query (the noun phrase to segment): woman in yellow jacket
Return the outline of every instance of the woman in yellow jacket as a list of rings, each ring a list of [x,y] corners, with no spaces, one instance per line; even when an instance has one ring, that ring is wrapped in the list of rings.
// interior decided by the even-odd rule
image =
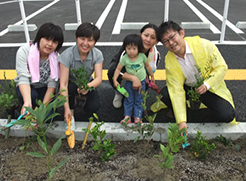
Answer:
[[[205,72],[205,67],[209,67],[208,74],[212,76],[203,82],[201,86],[194,90],[201,95],[200,98],[201,102],[211,110],[218,122],[231,122],[235,117],[235,109],[230,91],[228,90],[224,81],[224,77],[228,68],[226,63],[216,46],[211,42],[198,36],[185,38],[185,31],[176,23],[172,21],[162,23],[159,27],[159,33],[160,39],[164,46],[167,48],[168,52],[165,58],[166,78],[167,87],[162,88],[161,94],[163,95],[162,100],[171,110],[173,110],[176,121],[179,126],[179,129],[186,128],[186,134],[188,134],[187,129],[186,95],[191,86],[195,84],[196,80],[194,76],[197,72],[196,65],[200,67],[202,72]]]

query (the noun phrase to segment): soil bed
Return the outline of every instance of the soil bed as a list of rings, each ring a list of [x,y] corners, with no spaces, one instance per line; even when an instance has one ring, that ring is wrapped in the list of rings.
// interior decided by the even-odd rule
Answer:
[[[147,148],[145,142],[139,141],[135,143],[132,141],[112,142],[117,145],[115,149],[116,155],[112,157],[110,161],[102,162],[97,153],[91,150],[92,142],[89,141],[87,147],[83,150],[81,150],[82,141],[76,141],[76,145],[74,149],[69,148],[65,139],[63,139],[61,147],[54,156],[52,162],[53,168],[70,155],[70,160],[54,174],[53,180],[68,181],[83,181],[87,180],[100,181],[104,180],[131,181],[140,181],[165,180],[169,181],[186,180],[209,180],[213,181],[226,180],[246,180],[246,144],[245,139],[240,139],[233,141],[234,147],[226,147],[218,142],[214,142],[217,148],[211,152],[205,160],[193,159],[190,157],[189,147],[174,155],[173,169],[162,169],[158,164],[158,159],[153,157],[154,155],[161,154],[160,147],[160,142],[151,141]],[[0,175],[1,181],[32,181],[47,180],[48,173],[48,169],[46,160],[26,155],[28,151],[32,152],[33,149],[42,152],[36,141],[31,147],[21,152],[20,148],[23,144],[25,138],[10,138],[6,140],[1,134],[0,139],[1,170]],[[56,140],[49,140],[49,144],[53,145]],[[241,146],[236,150],[235,145]],[[192,142],[191,138],[189,141]]]

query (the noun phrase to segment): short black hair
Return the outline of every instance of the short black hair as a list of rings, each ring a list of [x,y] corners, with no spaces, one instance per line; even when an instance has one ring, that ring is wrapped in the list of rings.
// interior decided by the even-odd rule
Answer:
[[[77,29],[75,34],[76,36],[76,38],[81,37],[86,37],[88,38],[93,37],[93,38],[95,41],[96,43],[100,37],[100,31],[96,26],[91,23],[87,22],[85,22],[81,24]]]
[[[58,42],[58,45],[55,51],[59,51],[62,46],[63,42],[64,42],[64,38],[62,30],[59,26],[52,23],[44,23],[39,29],[33,42],[34,45],[36,42],[39,48],[39,43],[41,39],[41,38],[45,38],[49,40],[56,41]]]
[[[159,36],[159,40],[161,40],[162,35],[166,33],[170,30],[171,30],[175,31],[180,32],[181,28],[182,29],[179,24],[178,24],[175,22],[171,20],[168,21],[164,22],[163,22],[160,24],[159,29],[159,34],[158,32]]]
[[[123,41],[123,44],[124,50],[126,46],[129,45],[134,45],[138,47],[138,53],[142,52],[143,46],[142,40],[140,36],[141,35],[135,34],[130,34],[126,36]]]

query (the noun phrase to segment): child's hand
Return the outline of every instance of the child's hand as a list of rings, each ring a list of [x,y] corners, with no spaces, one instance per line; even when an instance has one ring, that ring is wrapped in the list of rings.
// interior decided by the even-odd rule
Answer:
[[[154,75],[152,76],[151,77],[151,82],[155,83]]]
[[[118,85],[120,86],[121,85],[117,82],[119,81],[113,81],[115,87],[116,87],[117,89]]]

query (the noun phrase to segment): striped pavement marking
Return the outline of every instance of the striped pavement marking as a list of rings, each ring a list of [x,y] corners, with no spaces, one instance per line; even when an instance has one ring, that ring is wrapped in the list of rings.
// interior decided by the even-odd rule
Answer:
[[[246,80],[246,69],[229,69],[226,74],[224,78],[224,80]],[[17,75],[16,70],[14,69],[0,69],[0,80],[3,80],[4,78],[4,73],[5,71],[6,79],[9,80],[14,79]],[[155,80],[166,80],[166,73],[165,69],[159,69],[158,71],[157,69],[154,75],[155,75]],[[108,80],[107,71],[109,70],[105,69],[104,68],[102,78],[104,81]]]

